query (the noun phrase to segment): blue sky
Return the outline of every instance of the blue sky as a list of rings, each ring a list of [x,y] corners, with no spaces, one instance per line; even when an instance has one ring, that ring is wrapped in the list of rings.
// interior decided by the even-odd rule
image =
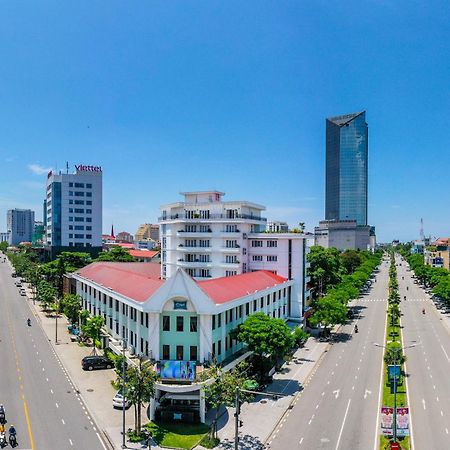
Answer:
[[[286,220],[292,225],[304,220],[310,230],[324,215],[325,117],[366,109],[369,126],[369,222],[377,227],[378,240],[418,238],[421,216],[428,235],[450,235],[447,172],[450,162],[450,138],[448,120],[450,113],[450,15],[447,1],[382,0],[246,1],[46,1],[32,2],[13,0],[0,3],[0,155],[0,231],[6,228],[6,209],[13,207],[32,207],[41,218],[46,169],[72,164],[102,165],[104,172],[104,231],[114,222],[115,230],[135,232],[140,223],[157,221],[159,205],[179,200],[179,191],[218,189],[226,192],[227,199],[249,200],[266,205],[268,218]]]

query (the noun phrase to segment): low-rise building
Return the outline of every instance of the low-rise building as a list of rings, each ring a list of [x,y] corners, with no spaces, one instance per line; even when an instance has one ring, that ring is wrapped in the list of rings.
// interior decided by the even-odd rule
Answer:
[[[319,222],[319,226],[315,228],[315,245],[321,246],[325,248],[329,248],[334,247],[340,250],[354,249],[355,250],[370,250],[374,248],[376,243],[375,236],[375,232],[373,227],[366,225],[357,225],[356,220],[324,220]]]
[[[431,243],[430,247],[424,247],[423,251],[425,264],[429,265],[433,267],[441,267],[450,270],[450,238],[444,237],[445,238],[440,238]]]
[[[121,231],[123,232],[119,232],[115,237],[116,242],[121,243],[133,243],[133,236],[129,233],[125,231]]]
[[[150,263],[122,263],[96,262],[73,273],[72,277],[76,282],[76,292],[82,297],[82,307],[92,314],[104,317],[106,330],[111,336],[112,342],[119,342],[125,339],[133,353],[142,355],[152,360],[160,376],[150,408],[150,419],[154,419],[165,400],[170,398],[172,405],[180,404],[189,397],[193,411],[201,422],[205,421],[205,402],[198,376],[204,365],[214,360],[223,364],[235,358],[237,353],[244,350],[243,345],[232,338],[231,332],[249,316],[257,312],[262,312],[273,317],[287,319],[295,301],[292,295],[294,282],[268,271],[259,271],[228,277],[196,281],[180,268],[167,280],[160,279],[159,265]]]
[[[141,262],[151,262],[158,258],[159,256],[159,251],[142,250],[138,249],[131,249],[130,251],[129,249],[129,254],[134,257],[136,261]]]

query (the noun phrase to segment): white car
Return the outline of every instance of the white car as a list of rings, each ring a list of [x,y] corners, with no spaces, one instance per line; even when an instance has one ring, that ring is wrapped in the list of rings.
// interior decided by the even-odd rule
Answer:
[[[117,392],[113,399],[113,408],[123,409],[124,399],[123,394],[119,391],[120,392]],[[130,403],[126,397],[125,399],[125,407],[126,409],[130,407]]]

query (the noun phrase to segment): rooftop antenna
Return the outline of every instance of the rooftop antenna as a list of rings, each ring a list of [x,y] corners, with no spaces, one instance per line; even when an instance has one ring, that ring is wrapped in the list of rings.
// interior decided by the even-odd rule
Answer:
[[[423,222],[423,218],[421,218],[420,224],[421,222],[420,233],[420,237],[422,241],[425,241],[424,229]]]

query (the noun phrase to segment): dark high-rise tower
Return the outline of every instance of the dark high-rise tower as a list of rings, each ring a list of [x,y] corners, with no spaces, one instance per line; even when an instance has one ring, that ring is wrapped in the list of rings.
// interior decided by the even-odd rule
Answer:
[[[326,193],[325,220],[356,220],[358,225],[367,225],[368,173],[368,126],[365,119],[365,111],[356,113],[338,116],[326,119]]]

